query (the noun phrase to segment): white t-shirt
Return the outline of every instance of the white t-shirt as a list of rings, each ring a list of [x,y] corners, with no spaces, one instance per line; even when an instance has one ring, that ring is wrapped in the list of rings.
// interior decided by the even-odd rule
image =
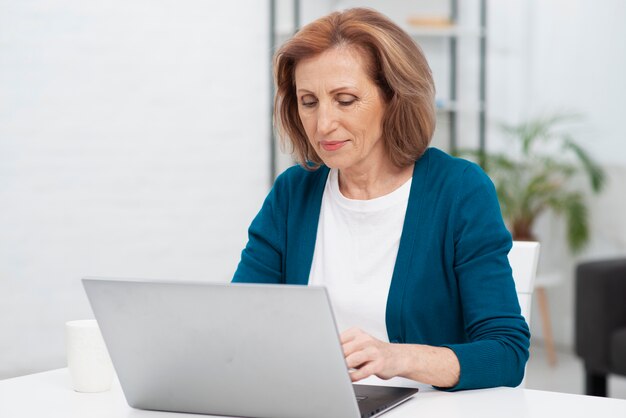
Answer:
[[[378,339],[388,342],[388,338],[385,319],[388,294],[397,254],[410,191],[411,179],[390,194],[370,200],[354,200],[344,197],[339,190],[337,169],[331,169],[323,195],[314,253],[309,280],[309,285],[324,285],[328,290],[339,332],[352,327],[358,327]]]

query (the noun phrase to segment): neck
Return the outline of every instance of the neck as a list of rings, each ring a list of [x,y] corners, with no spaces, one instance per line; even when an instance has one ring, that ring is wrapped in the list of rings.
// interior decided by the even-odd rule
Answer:
[[[350,199],[361,200],[369,200],[389,194],[399,188],[411,178],[413,171],[414,164],[406,167],[398,167],[390,163],[384,165],[371,167],[363,171],[355,170],[339,170],[339,188],[343,196]]]

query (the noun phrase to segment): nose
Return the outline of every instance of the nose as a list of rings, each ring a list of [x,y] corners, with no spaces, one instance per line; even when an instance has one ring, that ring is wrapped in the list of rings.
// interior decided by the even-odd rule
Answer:
[[[336,109],[334,109],[331,103],[320,103],[318,108],[317,123],[317,132],[322,135],[325,135],[333,131],[337,126],[337,120]]]

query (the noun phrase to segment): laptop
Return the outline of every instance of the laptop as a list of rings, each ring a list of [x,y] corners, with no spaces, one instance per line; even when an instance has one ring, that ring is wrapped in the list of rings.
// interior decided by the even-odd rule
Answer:
[[[95,317],[98,322],[128,404],[133,408],[164,411],[261,418],[375,417],[409,399],[418,389],[351,384],[327,293],[324,287],[284,285],[238,284],[99,278],[83,278],[83,283]]]

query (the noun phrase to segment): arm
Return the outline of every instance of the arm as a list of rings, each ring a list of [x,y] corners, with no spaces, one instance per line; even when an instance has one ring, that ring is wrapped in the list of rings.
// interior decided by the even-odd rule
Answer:
[[[279,178],[265,200],[260,210],[252,222],[248,230],[248,242],[241,255],[241,259],[235,272],[232,282],[247,283],[284,283],[283,264],[285,241],[285,225],[286,219],[280,204],[281,183]]]
[[[460,363],[459,381],[451,390],[504,386],[518,386],[522,380],[527,359],[530,335],[528,327],[521,313],[510,266],[507,256],[512,244],[510,235],[504,226],[494,186],[485,173],[472,163],[464,171],[450,222],[454,232],[454,270],[458,285],[467,342],[445,345],[454,352]]]

